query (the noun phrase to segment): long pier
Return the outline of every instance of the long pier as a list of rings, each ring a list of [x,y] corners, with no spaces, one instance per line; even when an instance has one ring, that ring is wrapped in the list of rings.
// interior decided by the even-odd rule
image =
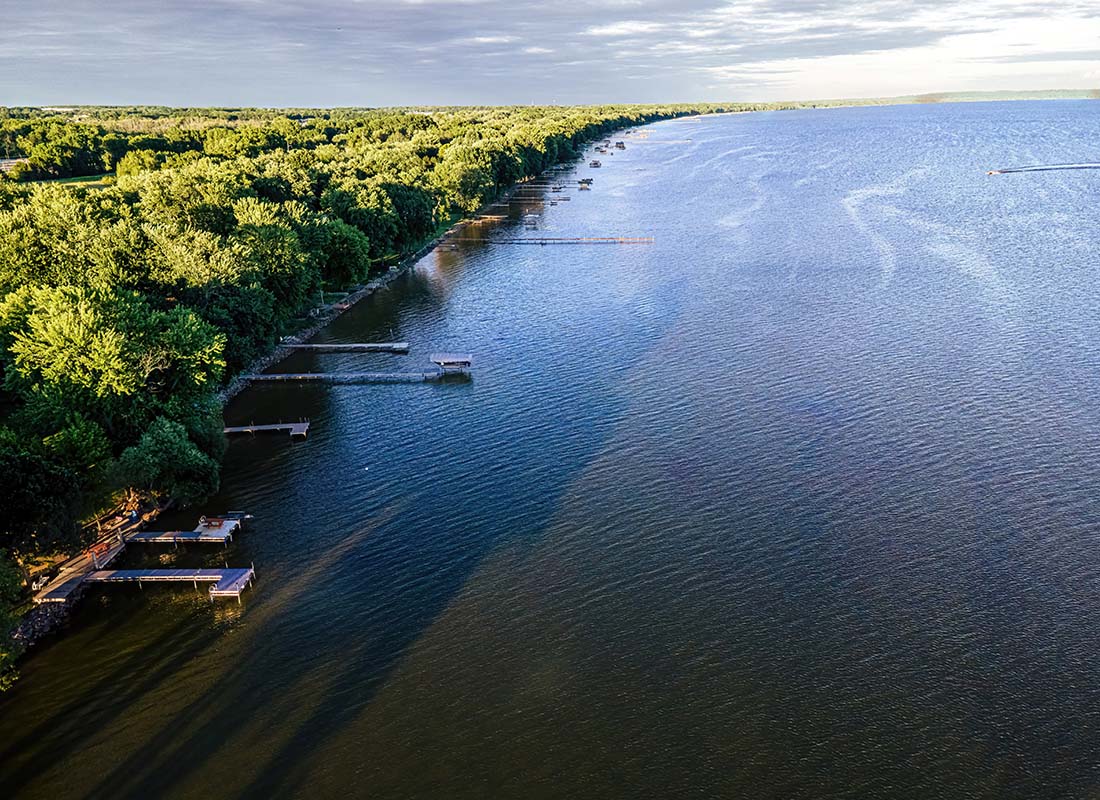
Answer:
[[[427,370],[422,372],[394,373],[357,372],[351,373],[292,373],[246,374],[241,376],[242,379],[253,382],[313,382],[333,384],[409,383],[440,381],[444,376],[443,370]]]
[[[253,567],[246,568],[202,569],[146,569],[124,570],[97,570],[86,575],[84,581],[88,583],[136,583],[140,585],[144,582],[192,582],[196,588],[199,582],[212,583],[208,591],[212,602],[217,597],[236,597],[240,603],[240,595],[251,583],[255,575]]]
[[[654,237],[517,237],[511,238],[476,239],[472,238],[456,238],[451,241],[475,241],[487,244],[515,244],[538,245],[595,245],[618,244],[651,244],[655,242]]]
[[[385,342],[381,343],[304,343],[284,344],[280,347],[295,350],[302,350],[316,352],[380,352],[404,354],[409,352],[410,347],[408,342]]]
[[[306,438],[310,425],[309,420],[292,423],[281,423],[257,425],[253,424],[242,426],[227,426],[223,428],[223,434],[227,435],[238,434],[253,434],[264,432],[276,432],[287,431],[292,438],[296,436]]]

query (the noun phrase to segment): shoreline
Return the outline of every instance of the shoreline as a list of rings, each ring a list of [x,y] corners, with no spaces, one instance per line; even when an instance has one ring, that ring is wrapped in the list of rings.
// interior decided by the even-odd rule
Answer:
[[[545,172],[512,184],[496,198],[480,207],[469,215],[457,220],[442,233],[435,236],[414,252],[404,257],[384,273],[369,281],[338,302],[329,306],[317,316],[312,324],[297,333],[282,338],[270,353],[255,359],[214,396],[223,409],[252,383],[240,375],[261,372],[285,359],[292,351],[284,345],[305,343],[358,303],[407,273],[460,229],[472,223],[492,205],[509,200],[518,189],[533,180],[544,176]]]
[[[30,650],[52,634],[56,634],[68,623],[75,605],[69,602],[35,604],[21,615],[8,633],[8,638],[19,651],[18,660],[24,658]],[[161,503],[155,503],[139,513],[137,520],[130,520],[123,510],[113,510],[107,517],[98,519],[93,523],[102,531],[96,540],[80,551],[59,563],[57,573],[45,586],[56,583],[83,558],[89,549],[99,543],[113,540],[119,536],[141,530],[175,505],[171,500]]]
[[[285,359],[292,351],[283,345],[306,342],[358,303],[407,273],[423,259],[465,227],[476,222],[492,205],[510,201],[515,193],[531,182],[545,177],[553,168],[584,162],[583,153],[575,158],[560,162],[539,173],[513,183],[494,198],[451,224],[443,231],[426,242],[414,252],[403,257],[387,271],[359,287],[337,303],[314,308],[319,312],[312,323],[302,330],[279,341],[271,352],[254,360],[214,395],[224,414],[225,407],[251,384],[240,375],[261,372]],[[37,645],[62,631],[70,621],[75,604],[66,602],[36,604],[20,616],[8,635],[18,648],[17,664]],[[129,525],[124,521],[97,537],[97,541],[114,538],[120,530],[138,530],[154,520],[173,504],[170,500],[166,505],[156,505],[141,516],[137,522]],[[596,141],[600,138],[666,120],[655,120],[647,123],[634,123],[607,132],[592,140]],[[85,557],[88,548],[83,549],[62,562],[56,580],[65,572],[67,566]],[[698,114],[668,118],[672,120],[706,116]],[[592,141],[585,141],[583,147],[588,148]]]
[[[313,337],[359,302],[408,272],[420,261],[462,228],[471,223],[492,204],[509,200],[518,189],[541,175],[537,175],[513,184],[490,203],[486,203],[470,215],[460,219],[412,253],[406,256],[384,273],[369,281],[339,302],[328,307],[305,329],[280,341],[272,351],[251,363],[243,373],[260,372],[286,358],[292,351],[282,345],[303,342]],[[36,604],[20,616],[7,635],[19,650],[18,660],[25,658],[31,650],[53,635],[60,633],[70,621],[75,604],[66,602]],[[102,540],[114,538],[117,530],[138,530],[157,519],[161,513],[171,507],[170,503],[156,506],[142,514],[137,525],[127,526],[124,521],[60,564],[57,575],[51,583],[65,573],[67,566],[81,559],[89,547]],[[225,406],[251,384],[237,375],[215,397],[224,411]],[[111,518],[120,517],[116,511]]]

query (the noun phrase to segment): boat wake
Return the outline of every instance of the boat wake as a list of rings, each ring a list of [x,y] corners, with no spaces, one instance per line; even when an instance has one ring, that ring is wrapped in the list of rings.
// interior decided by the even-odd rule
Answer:
[[[1100,169],[1100,163],[1073,163],[1069,164],[1033,165],[1028,166],[1014,167],[991,170],[986,174],[992,175],[1042,171],[1071,170],[1079,170]]]

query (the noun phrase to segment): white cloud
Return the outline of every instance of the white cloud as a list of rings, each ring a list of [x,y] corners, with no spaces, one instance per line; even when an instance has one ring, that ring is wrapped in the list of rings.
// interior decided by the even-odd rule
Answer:
[[[157,14],[149,14],[147,0],[112,0],[109,18],[94,0],[52,0],[48,3],[11,3],[0,53],[0,104],[159,102],[179,104],[344,105],[360,104],[663,101],[708,98],[721,100],[875,96],[957,90],[1096,87],[1100,71],[1100,0],[780,0],[576,0],[568,4],[526,0],[220,0],[159,0]],[[620,76],[650,76],[625,91],[600,65]],[[350,64],[355,68],[347,79],[331,79]]]
[[[601,37],[624,37],[657,32],[667,28],[666,23],[632,20],[590,27],[583,32],[587,35]]]
[[[479,36],[458,40],[462,42],[477,44],[503,44],[517,41],[517,37],[509,35],[496,35],[492,36]]]

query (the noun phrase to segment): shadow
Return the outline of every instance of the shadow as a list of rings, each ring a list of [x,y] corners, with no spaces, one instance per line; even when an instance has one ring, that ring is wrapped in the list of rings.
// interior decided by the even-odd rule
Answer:
[[[202,772],[206,764],[226,751],[227,741],[252,719],[265,715],[293,728],[277,748],[254,763],[240,765],[252,777],[238,797],[298,797],[307,791],[303,784],[330,742],[351,726],[387,682],[415,642],[439,619],[492,551],[515,532],[503,508],[491,530],[457,551],[455,542],[446,535],[416,542],[416,554],[385,554],[386,541],[370,552],[363,548],[365,535],[391,521],[398,530],[406,525],[392,505],[368,529],[346,539],[293,579],[293,584],[280,589],[269,608],[257,607],[247,625],[255,643],[237,643],[248,650],[232,672],[167,720],[138,747],[101,778],[88,796],[139,799],[162,795]],[[342,588],[341,603],[351,609],[386,609],[377,622],[346,619],[336,614],[309,621],[310,638],[327,644],[310,658],[281,661],[279,679],[280,693],[273,696],[267,690],[260,670],[253,676],[248,663],[280,662],[278,638],[266,635],[275,627],[293,628],[296,596],[326,591],[318,586],[327,578]],[[579,458],[573,468],[557,475],[553,486],[548,486],[526,527],[534,538],[546,530],[558,507],[557,501],[589,462]],[[418,573],[416,581],[384,561],[403,557],[435,568]],[[367,561],[369,571],[353,584],[339,574],[326,576],[326,570],[342,569],[360,576]],[[303,697],[319,698],[300,722],[293,722]],[[603,436],[588,440],[593,458],[600,450]]]
[[[279,698],[252,689],[249,684],[251,676],[243,663],[238,669],[220,679],[211,691],[202,693],[163,723],[158,731],[146,738],[143,744],[101,778],[87,796],[136,797],[160,796],[200,767],[224,748],[227,732],[231,732],[258,712],[280,702]],[[399,509],[392,506],[368,527],[349,537],[275,591],[274,597],[254,610],[247,626],[251,636],[236,645],[246,652],[241,657],[261,658],[274,647],[264,633],[271,627],[283,623],[286,612],[302,594],[309,591],[344,559],[350,556],[369,534],[390,520]],[[180,733],[211,708],[215,712],[203,723],[186,735]],[[296,685],[309,676],[310,672],[301,667],[295,681]],[[330,640],[341,644],[338,636]]]
[[[49,743],[48,747],[35,749],[30,757],[19,763],[11,773],[3,773],[2,784],[11,797],[61,758],[80,749],[90,730],[102,727],[125,714],[128,706],[176,674],[180,661],[193,657],[218,638],[218,631],[208,630],[198,635],[184,618],[145,647],[137,649],[120,664],[71,701],[0,751],[0,764],[13,764],[19,753],[32,750],[32,744],[45,738]]]

